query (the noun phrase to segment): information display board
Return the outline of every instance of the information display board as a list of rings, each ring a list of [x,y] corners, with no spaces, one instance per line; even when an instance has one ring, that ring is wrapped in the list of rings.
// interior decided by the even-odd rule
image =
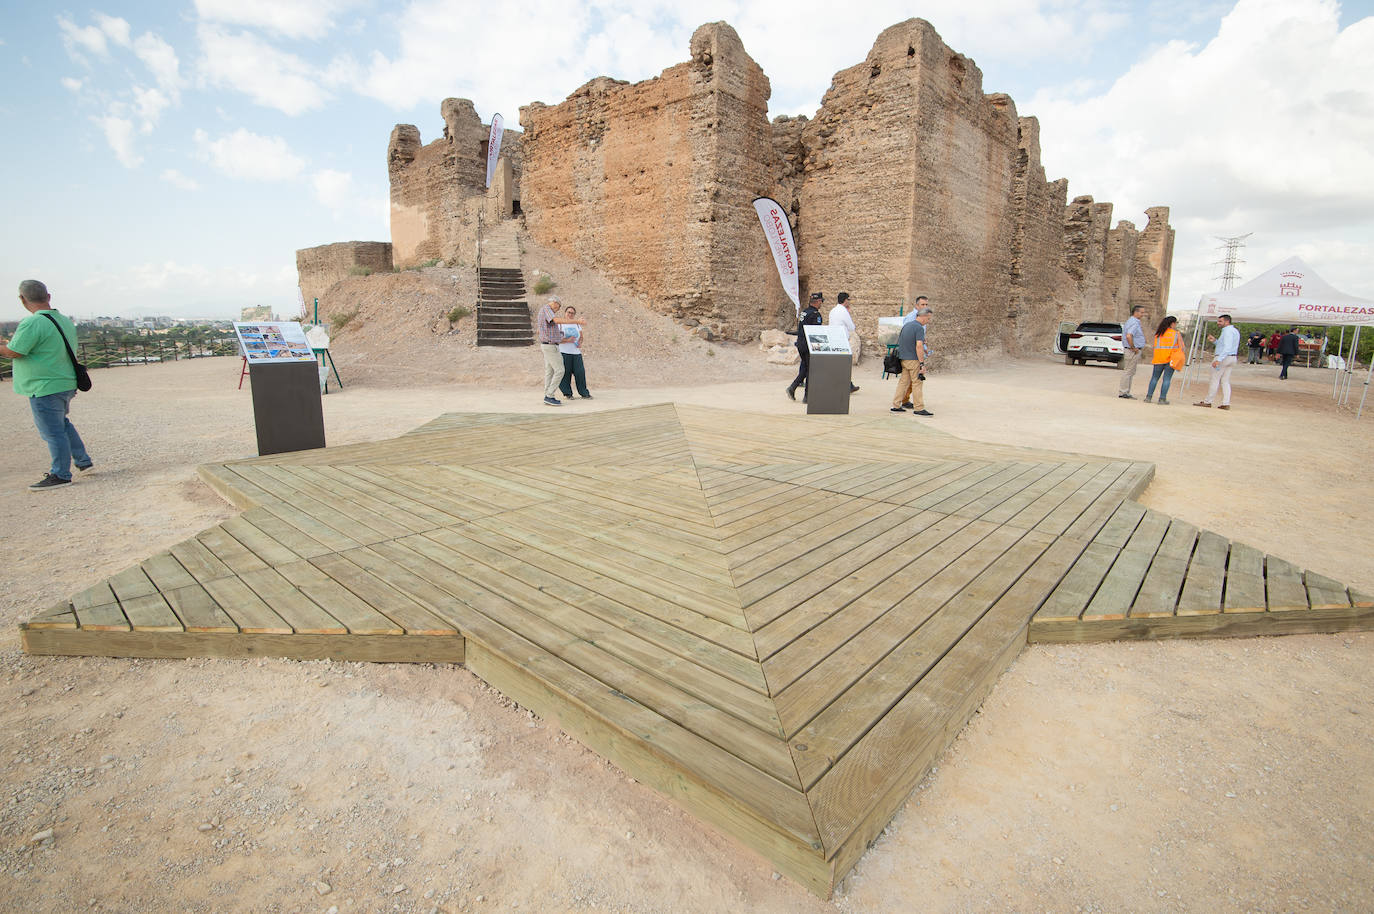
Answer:
[[[828,325],[816,326],[806,325],[804,329],[810,354],[807,387],[807,414],[848,414],[851,389],[852,358],[848,337],[843,327]]]
[[[234,326],[239,342],[241,351],[251,366],[257,364],[303,361],[315,361],[316,357],[299,322],[254,321],[250,322],[235,322]]]

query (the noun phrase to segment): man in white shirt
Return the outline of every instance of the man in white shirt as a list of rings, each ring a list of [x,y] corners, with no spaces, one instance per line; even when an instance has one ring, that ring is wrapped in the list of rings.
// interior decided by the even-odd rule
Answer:
[[[829,312],[828,321],[829,325],[843,327],[853,353],[858,355],[861,342],[857,335],[856,328],[848,302],[851,297],[848,292],[840,292],[837,297],[837,305]],[[859,387],[851,383],[851,393],[858,391]]]
[[[1210,409],[1220,388],[1223,401],[1216,408],[1229,411],[1231,393],[1230,376],[1233,367],[1236,363],[1240,339],[1239,331],[1234,327],[1229,314],[1218,315],[1217,321],[1220,328],[1220,334],[1216,337],[1209,335],[1207,341],[1215,343],[1214,356],[1211,378],[1207,397],[1193,405]]]

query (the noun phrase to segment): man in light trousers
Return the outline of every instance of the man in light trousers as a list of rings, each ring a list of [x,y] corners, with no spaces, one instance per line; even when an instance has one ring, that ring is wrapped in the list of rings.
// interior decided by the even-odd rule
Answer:
[[[1233,367],[1236,363],[1240,339],[1239,331],[1234,327],[1229,314],[1218,315],[1217,321],[1221,329],[1218,337],[1208,336],[1208,342],[1215,342],[1214,359],[1212,363],[1212,373],[1206,397],[1193,405],[1210,409],[1219,389],[1223,400],[1216,408],[1229,411],[1231,392],[1230,378]]]
[[[1126,399],[1134,399],[1131,390],[1133,380],[1145,343],[1145,337],[1140,318],[1144,311],[1144,306],[1136,305],[1131,308],[1130,316],[1123,327],[1123,344],[1125,349],[1122,366],[1123,372],[1119,386],[1118,397]]]
[[[537,318],[539,342],[545,365],[545,376],[544,405],[561,406],[561,402],[556,396],[564,374],[563,360],[558,345],[571,340],[563,332],[557,321],[557,306],[561,305],[561,298],[552,295],[540,310]]]

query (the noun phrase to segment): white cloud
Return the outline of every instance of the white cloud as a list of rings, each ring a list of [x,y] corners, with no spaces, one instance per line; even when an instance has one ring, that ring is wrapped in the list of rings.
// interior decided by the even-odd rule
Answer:
[[[126,118],[110,115],[93,119],[101,128],[109,145],[122,165],[130,169],[138,167],[144,161],[134,148],[134,139],[135,127],[132,121]]]
[[[184,190],[192,191],[200,189],[198,182],[175,169],[165,169],[160,176],[161,180],[178,188]]]
[[[79,92],[82,88],[84,84],[83,80],[70,77],[63,77],[60,81],[62,86],[72,92]]]
[[[240,127],[239,129],[214,141],[205,130],[197,129],[194,136],[198,156],[226,175],[236,178],[263,181],[278,181],[294,179],[304,171],[305,161],[292,152],[288,143],[283,138],[260,136]]]
[[[328,169],[316,173],[310,178],[317,198],[321,203],[332,210],[339,210],[352,202],[353,188],[353,178],[351,173]]]
[[[135,109],[142,120],[141,129],[143,133],[150,133],[157,122],[161,114],[171,103],[170,99],[160,90],[155,88],[146,89],[139,87],[134,87],[133,92],[135,103]]]
[[[1116,217],[1140,222],[1145,206],[1168,204],[1176,230],[1173,305],[1183,307],[1214,286],[1215,236],[1256,232],[1248,255],[1252,261],[1291,250],[1306,240],[1332,232],[1374,241],[1374,183],[1367,177],[1374,172],[1374,17],[1339,29],[1339,10],[1334,0],[1241,0],[1222,22],[1217,36],[1204,47],[1173,41],[1146,56],[1099,96],[1067,98],[1051,93],[1038,94],[1022,111],[1040,117],[1047,171],[1070,176],[1070,195],[1087,193],[1116,204]]]
[[[128,47],[130,43],[130,24],[122,18],[113,17],[97,12],[92,15],[100,30],[115,44],[121,47]]]
[[[289,38],[319,39],[333,29],[337,15],[359,4],[357,0],[196,0],[195,4],[198,15],[205,21],[265,30]]]
[[[259,104],[293,116],[322,106],[331,96],[322,86],[320,73],[304,60],[277,48],[248,33],[230,33],[213,26],[202,25],[197,30],[202,52],[200,71],[209,84],[242,92]]]
[[[158,86],[174,100],[178,97],[182,82],[178,57],[171,45],[154,33],[144,33],[133,42],[133,50],[138,59],[143,63],[152,74]]]

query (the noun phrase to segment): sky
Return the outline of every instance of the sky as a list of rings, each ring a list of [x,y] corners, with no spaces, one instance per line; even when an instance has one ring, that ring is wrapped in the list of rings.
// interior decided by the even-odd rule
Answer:
[[[74,316],[236,317],[244,306],[268,305],[281,315],[296,313],[296,249],[345,240],[389,240],[386,146],[395,123],[416,124],[426,144],[443,133],[438,103],[447,96],[471,98],[485,123],[498,111],[516,129],[521,104],[556,104],[596,75],[639,81],[687,59],[690,35],[703,22],[727,20],[771,80],[770,115],[814,114],[835,72],[861,62],[883,27],[919,15],[982,70],[984,91],[1009,93],[1021,115],[1038,116],[1047,178],[1069,178],[1069,193],[1114,203],[1114,217],[1144,227],[1146,206],[1169,205],[1176,237],[1170,308],[1183,311],[1220,284],[1220,237],[1249,234],[1238,269],[1242,282],[1295,253],[1345,293],[1374,298],[1374,0],[1139,0],[935,0],[929,3],[630,0],[518,0],[481,4],[464,0],[184,0],[180,2],[97,0],[94,6],[7,3],[0,20],[0,121],[8,141],[0,150],[8,215],[0,236],[0,272],[13,287],[25,277],[45,280],[57,307]],[[24,316],[14,296],[0,320]]]

